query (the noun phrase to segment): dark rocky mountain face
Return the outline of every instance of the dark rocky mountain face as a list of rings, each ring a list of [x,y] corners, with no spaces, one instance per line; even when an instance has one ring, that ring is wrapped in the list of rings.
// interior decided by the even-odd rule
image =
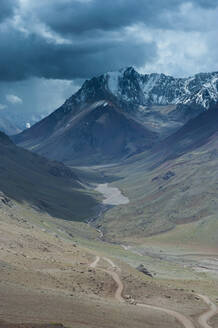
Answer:
[[[69,99],[69,102],[74,101],[78,103],[96,100],[105,99],[109,93],[111,97],[116,97],[117,100],[125,102],[135,106],[145,106],[160,105],[164,106],[181,104],[186,105],[198,105],[208,109],[210,106],[218,101],[218,72],[208,73],[200,73],[188,78],[176,78],[162,74],[153,73],[144,75],[137,72],[131,67],[115,72],[110,72],[85,82],[81,89]]]
[[[110,72],[85,82],[81,89],[73,96],[69,100],[69,102],[74,100],[78,103],[107,98],[108,93],[122,101],[131,103],[135,105],[142,105],[146,106],[151,105],[194,104],[209,108],[210,105],[218,101],[218,72],[208,73],[201,73],[188,78],[176,78],[162,74],[153,73],[144,75],[137,72],[131,67],[114,72]]]
[[[35,138],[29,138],[29,130],[17,137],[17,142],[21,138],[25,137],[23,145],[38,152],[39,153],[50,158],[60,160],[69,164],[73,163],[78,164],[83,163],[83,165],[113,162],[120,160],[143,150],[151,147],[157,139],[157,135],[147,129],[142,125],[124,113],[111,103],[104,101],[99,101],[87,106],[78,114],[72,116],[71,112],[66,113],[61,120],[52,118],[48,118],[41,122],[32,129]],[[37,145],[34,143],[37,139]]]
[[[212,73],[198,74],[189,78],[175,78],[161,74],[140,74],[131,67],[117,72],[110,72],[85,82],[80,90],[66,101],[59,109],[29,129],[14,137],[15,142],[24,147],[30,149],[50,158],[60,160],[72,164],[97,164],[114,162],[150,148],[157,141],[170,135],[179,129],[191,119],[196,117],[218,101],[218,72]]]

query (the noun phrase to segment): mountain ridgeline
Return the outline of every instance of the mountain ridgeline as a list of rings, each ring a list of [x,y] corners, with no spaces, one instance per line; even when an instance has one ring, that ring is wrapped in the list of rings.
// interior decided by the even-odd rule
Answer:
[[[71,165],[92,165],[118,162],[138,153],[149,150],[180,129],[191,119],[208,110],[218,102],[218,72],[210,73],[201,73],[189,78],[175,78],[161,74],[140,74],[131,67],[115,72],[110,72],[86,81],[78,92],[71,97],[58,109],[50,115],[22,133],[13,137],[14,141],[21,146],[54,160],[58,160]]]

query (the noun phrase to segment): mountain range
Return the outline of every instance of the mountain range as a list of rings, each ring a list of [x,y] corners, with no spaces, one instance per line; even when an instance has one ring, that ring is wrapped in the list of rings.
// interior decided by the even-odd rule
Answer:
[[[54,160],[59,160],[68,165],[84,166],[113,163],[117,165],[102,170],[103,175],[111,175],[119,179],[117,184],[131,202],[124,207],[115,207],[96,220],[96,224],[101,226],[104,231],[104,235],[112,240],[122,237],[136,235],[148,236],[174,229],[177,225],[199,221],[208,217],[212,220],[211,227],[216,225],[215,215],[218,209],[216,203],[213,198],[216,193],[217,142],[218,128],[217,73],[198,74],[191,78],[183,79],[176,79],[160,74],[141,75],[132,68],[105,74],[85,82],[81,89],[53,113],[27,130],[13,138],[19,145]],[[206,232],[202,238],[208,239]],[[198,232],[193,238],[197,238]]]
[[[85,82],[81,89],[52,114],[37,123],[29,129],[9,139],[4,133],[0,133],[0,177],[1,257],[0,263],[2,284],[1,289],[4,318],[18,318],[30,322],[63,322],[66,327],[72,325],[102,327],[107,321],[114,327],[131,327],[148,325],[154,327],[175,327],[177,318],[185,318],[180,322],[189,326],[198,325],[203,316],[210,314],[210,322],[214,328],[217,322],[216,313],[217,286],[218,204],[217,200],[218,186],[218,110],[216,73],[200,74],[188,79],[174,79],[161,74],[141,75],[131,68],[117,72],[108,73]],[[142,305],[153,311],[151,317],[142,307],[141,320],[139,310]],[[207,306],[199,300],[205,294],[210,296],[214,303],[206,297]],[[7,327],[26,327],[25,325],[14,325],[3,323]],[[50,327],[64,327],[54,323]],[[25,303],[25,311],[21,306]]]
[[[120,179],[116,184],[130,200],[128,205],[113,208],[96,222],[102,227],[105,237],[114,240],[144,237],[159,235],[158,240],[161,239],[161,234],[167,232],[162,238],[167,243],[173,241],[182,245],[186,242],[193,244],[216,247],[218,242],[217,235],[218,222],[217,217],[218,206],[217,199],[218,153],[217,149],[218,141],[218,104],[190,120],[181,128],[148,151],[143,152],[132,157],[115,167],[106,168],[102,171],[116,175]]]
[[[191,119],[206,111],[218,101],[218,73],[201,73],[189,78],[175,78],[161,74],[140,74],[131,67],[115,72],[110,72],[86,81],[78,92],[71,97],[57,110],[42,120],[12,139],[21,146],[54,160],[59,160],[71,165],[84,165],[110,163],[115,163],[152,147],[178,130]]]

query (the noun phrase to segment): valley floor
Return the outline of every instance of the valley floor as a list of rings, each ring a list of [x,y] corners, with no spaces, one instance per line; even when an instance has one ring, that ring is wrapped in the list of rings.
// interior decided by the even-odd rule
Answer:
[[[29,326],[14,326],[14,328],[38,327],[33,325],[40,324],[39,328],[61,327],[58,323],[62,323],[65,327],[86,328],[110,328],[132,327],[139,328],[176,328],[187,327],[185,328],[218,327],[218,315],[210,314],[209,310],[214,310],[198,294],[207,295],[213,303],[216,312],[218,280],[207,273],[198,272],[168,259],[169,253],[163,261],[145,251],[143,246],[130,248],[115,244],[109,244],[100,240],[97,232],[87,225],[62,221],[49,217],[42,213],[34,211],[26,206],[14,203],[12,207],[5,205],[0,208],[0,271],[1,275],[0,288],[0,320],[16,324],[33,323]],[[135,269],[141,262],[153,273],[154,278],[150,278]],[[208,319],[210,326],[205,326]]]

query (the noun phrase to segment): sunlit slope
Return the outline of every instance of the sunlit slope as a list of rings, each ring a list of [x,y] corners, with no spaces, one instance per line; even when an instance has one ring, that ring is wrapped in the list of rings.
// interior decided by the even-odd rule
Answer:
[[[125,166],[109,169],[112,173],[124,178],[116,183],[129,198],[130,204],[114,208],[106,213],[104,219],[100,222],[103,226],[106,234],[109,238],[128,238],[138,236],[144,237],[169,231],[185,224],[183,229],[177,228],[177,233],[173,235],[168,234],[168,238],[186,240],[208,244],[217,244],[218,216],[217,218],[218,203],[217,199],[218,189],[217,181],[218,175],[218,154],[217,150],[218,142],[218,112],[205,113],[185,126],[173,136],[157,147],[153,152],[141,154],[131,159]]]

